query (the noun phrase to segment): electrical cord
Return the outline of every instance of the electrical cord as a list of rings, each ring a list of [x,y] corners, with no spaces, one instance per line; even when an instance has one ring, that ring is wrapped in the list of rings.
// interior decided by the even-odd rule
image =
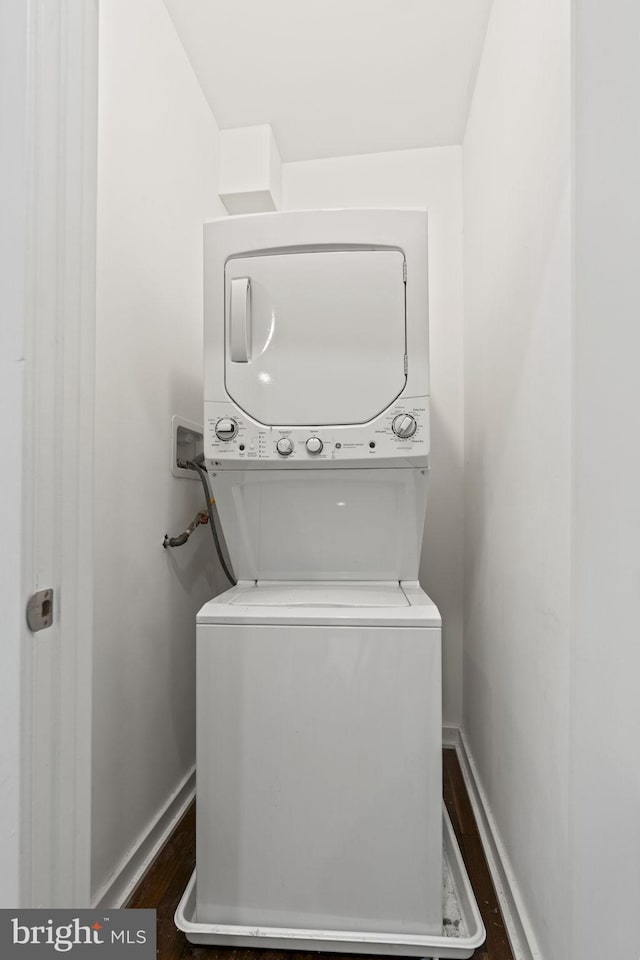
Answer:
[[[209,487],[207,471],[200,465],[204,459],[203,454],[193,460],[186,461],[187,467],[196,471],[202,484],[205,495],[210,526],[217,555],[223,570],[227,578],[232,585],[236,585],[236,581],[224,557],[221,546],[215,522],[212,508],[213,500]]]

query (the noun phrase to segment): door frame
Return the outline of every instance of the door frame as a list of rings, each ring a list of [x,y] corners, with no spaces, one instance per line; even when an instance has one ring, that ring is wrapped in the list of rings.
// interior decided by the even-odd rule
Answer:
[[[91,896],[91,771],[93,531],[93,440],[97,163],[98,0],[19,0],[15,15],[26,16],[26,212],[24,346],[22,577],[23,605],[34,591],[50,587],[54,589],[53,626],[35,634],[22,624],[21,744],[20,905],[89,907]]]

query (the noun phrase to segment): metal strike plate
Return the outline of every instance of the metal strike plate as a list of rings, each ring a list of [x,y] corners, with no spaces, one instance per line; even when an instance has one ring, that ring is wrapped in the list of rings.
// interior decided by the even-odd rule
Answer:
[[[53,604],[54,594],[53,589],[50,588],[34,593],[28,602],[26,614],[27,623],[30,630],[35,633],[52,625],[53,619]]]

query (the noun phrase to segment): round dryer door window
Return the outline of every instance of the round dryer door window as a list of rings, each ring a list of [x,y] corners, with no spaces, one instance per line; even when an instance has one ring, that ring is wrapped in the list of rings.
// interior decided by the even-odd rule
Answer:
[[[344,250],[326,249],[229,259],[225,269],[225,387],[230,398],[253,419],[266,425],[321,425],[366,423],[387,409],[401,393],[406,383],[405,360],[406,355],[404,257],[401,251],[388,249]]]

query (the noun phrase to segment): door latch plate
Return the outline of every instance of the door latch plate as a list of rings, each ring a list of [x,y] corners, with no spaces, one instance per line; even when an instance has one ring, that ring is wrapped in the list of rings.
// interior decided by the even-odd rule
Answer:
[[[53,589],[49,588],[34,593],[29,600],[27,605],[26,616],[28,627],[34,633],[51,626],[53,619],[53,605],[54,593]]]

